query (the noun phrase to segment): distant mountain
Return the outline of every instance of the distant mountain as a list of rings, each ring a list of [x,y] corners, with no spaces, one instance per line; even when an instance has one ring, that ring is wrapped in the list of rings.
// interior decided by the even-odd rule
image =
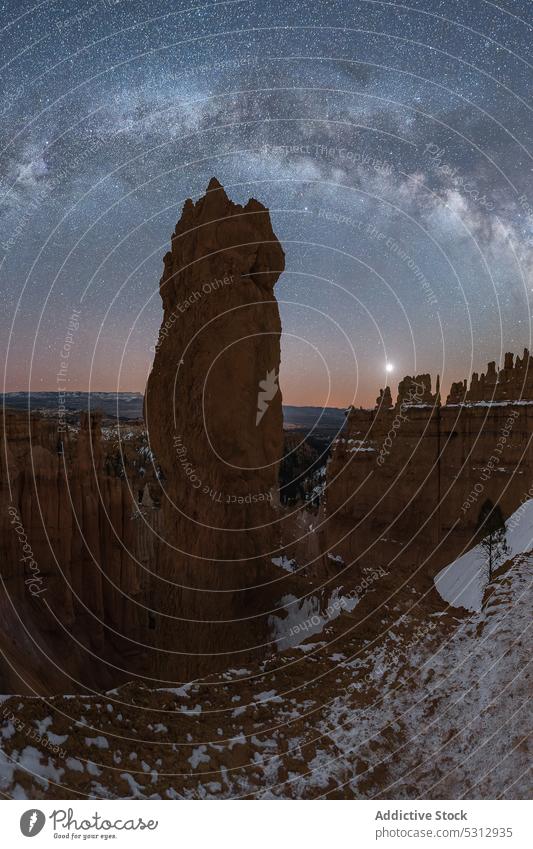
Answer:
[[[113,392],[68,392],[65,397],[64,405],[67,410],[73,413],[89,409],[93,411],[100,411],[107,416],[129,419],[134,419],[142,417],[143,409],[143,393]],[[5,393],[3,397],[5,406],[18,409],[28,409],[52,413],[58,409],[58,393],[53,391],[43,392],[19,392]]]
[[[345,425],[345,411],[343,408],[303,406],[303,407],[284,405],[283,407],[284,425],[291,428],[340,430]]]
[[[103,412],[106,416],[133,419],[141,418],[143,414],[143,394],[136,392],[70,392],[66,394],[64,403],[67,410],[73,413],[89,409]],[[345,420],[345,411],[341,408],[327,408],[307,406],[303,407],[284,405],[283,410],[285,428],[310,430],[315,429],[337,431],[343,427]],[[33,392],[18,391],[3,394],[3,402],[6,407],[18,409],[28,409],[47,412],[52,415],[58,408],[58,393],[53,391]]]

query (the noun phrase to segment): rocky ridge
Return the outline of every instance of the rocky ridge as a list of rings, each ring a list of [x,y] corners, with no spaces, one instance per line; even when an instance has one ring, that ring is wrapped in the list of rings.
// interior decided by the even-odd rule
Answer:
[[[323,521],[323,544],[356,572],[363,566],[387,566],[401,584],[409,576],[422,591],[429,588],[436,572],[476,543],[482,533],[482,516],[496,508],[505,520],[531,495],[529,489],[533,474],[533,425],[531,417],[533,383],[528,394],[518,395],[515,388],[523,375],[523,360],[519,360],[519,367],[496,373],[497,382],[489,388],[486,381],[473,382],[485,386],[483,399],[458,402],[454,387],[445,404],[441,403],[439,386],[432,392],[429,374],[402,379],[395,404],[388,390],[382,390],[374,410],[350,409],[345,431],[336,443],[328,470]],[[508,354],[505,361],[509,367],[513,357]]]

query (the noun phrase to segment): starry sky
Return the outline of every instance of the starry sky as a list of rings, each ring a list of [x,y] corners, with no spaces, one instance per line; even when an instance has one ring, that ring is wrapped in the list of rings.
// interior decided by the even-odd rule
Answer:
[[[373,404],[379,387],[416,372],[441,373],[444,386],[530,344],[533,285],[533,4],[528,0],[412,0],[406,3],[348,0],[232,0],[210,3],[156,0],[15,0],[0,3],[1,69],[0,272],[3,295],[0,320],[5,390],[55,390],[61,349],[72,331],[68,376],[70,390],[143,391],[161,318],[158,284],[170,237],[186,197],[200,197],[214,174],[237,203],[254,196],[270,207],[274,228],[287,254],[286,270],[276,287],[283,324],[281,385],[285,403],[339,406]],[[78,329],[68,331],[73,310],[79,311]]]

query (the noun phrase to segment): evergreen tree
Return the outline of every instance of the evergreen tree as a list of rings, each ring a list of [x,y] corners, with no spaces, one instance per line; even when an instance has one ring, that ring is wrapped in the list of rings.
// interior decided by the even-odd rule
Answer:
[[[509,551],[507,544],[505,523],[501,509],[498,504],[494,505],[490,499],[487,499],[482,506],[478,520],[478,534],[481,540],[480,544],[486,555],[488,568],[488,581],[492,581],[493,569]]]

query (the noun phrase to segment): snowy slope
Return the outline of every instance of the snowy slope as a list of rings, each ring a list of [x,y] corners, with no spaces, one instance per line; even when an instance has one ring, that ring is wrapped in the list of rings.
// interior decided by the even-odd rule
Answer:
[[[442,598],[449,604],[456,607],[463,607],[472,611],[481,611],[484,592],[488,582],[487,554],[480,543],[440,571],[434,579],[436,588]],[[496,558],[493,567],[493,571],[510,559],[521,553],[527,553],[533,549],[533,498],[524,502],[506,522],[506,541],[507,551]]]
[[[233,798],[247,796],[262,798],[474,798],[531,798],[529,726],[531,598],[533,555],[518,554],[491,584],[482,610],[460,620],[447,613],[422,614],[415,601],[378,640],[364,642],[346,635],[336,640],[325,630],[318,648],[306,653],[292,648],[258,667],[230,669],[207,687],[198,681],[181,687],[151,690],[135,683],[100,696],[59,697],[46,700],[11,697],[0,706],[3,724],[0,754],[0,792],[14,798]],[[513,537],[513,548],[528,547],[526,524]],[[52,752],[58,742],[63,755]],[[530,518],[530,506],[521,514]]]

